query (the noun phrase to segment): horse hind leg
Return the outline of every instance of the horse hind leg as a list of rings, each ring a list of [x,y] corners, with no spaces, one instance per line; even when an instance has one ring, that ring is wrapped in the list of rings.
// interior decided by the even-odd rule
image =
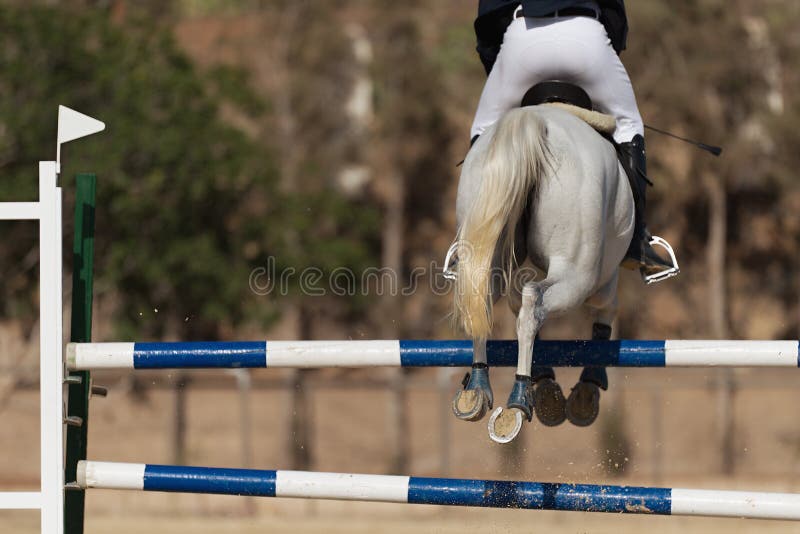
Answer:
[[[546,316],[543,302],[546,285],[542,282],[527,282],[524,287],[522,293],[521,306],[517,317],[518,359],[518,365],[514,383],[505,408],[499,407],[493,412],[488,425],[489,434],[492,440],[499,443],[507,443],[513,440],[519,433],[525,420],[531,422],[534,406],[531,372],[533,344],[536,336]]]
[[[560,425],[566,420],[566,399],[562,389],[556,380],[555,371],[552,367],[537,365],[532,365],[528,371],[531,378],[531,386],[533,390],[533,404],[535,408],[534,412],[539,422],[545,426],[552,427]],[[533,343],[539,340],[538,331]]]
[[[529,369],[523,369],[528,372],[534,389],[533,398],[534,412],[538,420],[545,426],[556,426],[562,424],[566,419],[566,399],[560,386],[556,381],[555,372],[552,367],[534,365]],[[522,294],[518,291],[514,291],[509,294],[513,312],[519,317],[522,304]],[[538,332],[534,339],[534,344],[538,339]],[[518,332],[519,337],[525,334]]]
[[[457,418],[468,421],[479,421],[493,406],[493,394],[489,378],[489,370],[486,349],[487,339],[473,339],[473,363],[471,372],[466,374],[462,382],[462,389],[457,392],[453,400],[452,409]],[[495,275],[514,269],[507,263],[508,259],[502,257],[500,247],[494,253],[492,262],[493,273],[490,279],[490,305],[494,305],[507,288],[509,298],[512,308],[518,307],[513,281],[509,288],[504,277]],[[516,230],[514,245],[516,258],[526,257],[525,240],[521,224]],[[513,271],[512,277],[519,272]],[[502,269],[497,268],[502,265]]]
[[[574,262],[561,259],[551,259],[547,278],[540,282],[527,282],[523,288],[522,303],[517,323],[519,349],[517,375],[506,410],[496,409],[489,420],[489,434],[493,440],[502,443],[511,441],[519,432],[525,419],[531,420],[534,406],[531,373],[534,341],[544,321],[551,313],[567,311],[584,302],[592,292],[595,281],[582,270],[574,268]]]
[[[468,421],[478,421],[493,407],[493,395],[489,379],[489,371],[486,352],[486,339],[473,339],[473,361],[471,373],[467,373],[462,382],[463,389],[457,392],[452,404],[454,414],[460,419]]]

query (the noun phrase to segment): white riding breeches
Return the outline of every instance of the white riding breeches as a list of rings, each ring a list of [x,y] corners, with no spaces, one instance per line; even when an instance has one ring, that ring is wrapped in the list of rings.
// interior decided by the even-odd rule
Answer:
[[[563,17],[516,17],[506,30],[502,46],[484,87],[471,130],[471,137],[479,135],[508,111],[520,105],[522,98],[529,88],[537,83],[549,80],[570,82],[583,88],[591,98],[595,109],[613,116],[617,122],[613,137],[618,143],[630,141],[636,134],[644,136],[644,128],[630,79],[624,66],[613,49],[604,27],[598,20],[583,16]]]

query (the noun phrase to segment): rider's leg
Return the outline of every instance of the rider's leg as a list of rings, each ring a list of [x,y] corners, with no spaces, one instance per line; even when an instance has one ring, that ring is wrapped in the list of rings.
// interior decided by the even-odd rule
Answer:
[[[584,41],[593,41],[598,45],[584,51],[592,59],[586,63],[590,67],[576,80],[589,94],[596,108],[615,117],[617,125],[613,137],[620,147],[625,166],[633,171],[628,175],[635,202],[636,223],[632,240],[623,263],[625,267],[642,270],[645,275],[657,273],[673,266],[671,262],[663,260],[650,246],[651,235],[647,228],[645,212],[648,180],[646,174],[646,156],[644,140],[644,127],[630,78],[623,64],[609,42],[604,27],[597,21],[583,17],[572,22],[574,29],[580,28]]]
[[[519,62],[529,39],[536,38],[535,33],[525,33],[525,18],[516,18],[508,27],[494,65],[486,80],[470,131],[470,137],[473,143],[475,138],[482,134],[484,130],[496,122],[508,111],[519,106],[525,93],[536,79],[538,73],[526,68],[520,68]]]
[[[628,175],[634,199],[635,209],[635,225],[631,242],[622,264],[625,268],[634,269],[640,269],[644,275],[654,274],[673,267],[672,263],[661,258],[650,245],[652,237],[646,225],[646,194],[648,183],[646,167],[646,157],[645,144],[643,136],[636,134],[631,141],[619,144],[620,158],[623,158],[625,168]]]

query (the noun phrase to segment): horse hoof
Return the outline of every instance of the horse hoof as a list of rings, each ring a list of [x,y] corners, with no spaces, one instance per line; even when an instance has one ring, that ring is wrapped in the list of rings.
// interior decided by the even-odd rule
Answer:
[[[567,402],[558,383],[548,377],[538,382],[534,391],[534,399],[535,413],[538,419],[543,425],[551,427],[560,425],[567,419]]]
[[[525,416],[522,411],[516,408],[505,409],[499,406],[492,414],[489,419],[488,428],[490,437],[494,442],[503,444],[511,442],[519,433],[522,427]]]
[[[599,404],[600,392],[599,388],[596,384],[589,382],[578,382],[571,392],[566,404],[566,416],[573,425],[581,427],[585,427],[591,425],[596,419],[599,413]]]
[[[485,414],[489,407],[488,400],[482,390],[478,389],[464,389],[457,392],[452,404],[453,412],[459,419],[467,421],[476,421],[481,419]]]
[[[454,414],[460,419],[468,421],[476,421],[482,418],[488,410],[492,409],[493,403],[493,396],[489,378],[489,368],[484,364],[473,364],[472,368],[472,372],[466,375],[463,382],[464,389],[457,392],[452,405]]]
[[[528,421],[532,420],[534,405],[532,389],[532,382],[530,377],[521,375],[517,375],[507,402],[507,409],[516,409],[522,412],[522,414]]]

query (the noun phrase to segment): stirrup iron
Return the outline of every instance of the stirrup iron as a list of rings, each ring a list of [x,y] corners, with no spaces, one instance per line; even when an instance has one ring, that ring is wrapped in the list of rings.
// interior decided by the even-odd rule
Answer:
[[[458,247],[458,241],[455,241],[449,248],[446,254],[444,261],[443,275],[445,279],[452,280],[457,280],[457,274],[455,270],[458,260],[456,254]]]
[[[650,246],[659,246],[665,249],[669,256],[672,266],[654,274],[646,275],[642,274],[642,277],[645,283],[649,285],[655,283],[657,283],[678,275],[681,272],[673,249],[669,243],[663,238],[656,236],[651,236],[649,243]]]

